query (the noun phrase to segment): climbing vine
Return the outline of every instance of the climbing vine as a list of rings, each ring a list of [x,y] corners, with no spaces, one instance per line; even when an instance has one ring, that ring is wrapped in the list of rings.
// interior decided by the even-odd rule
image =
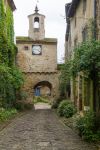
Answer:
[[[99,86],[100,80],[100,41],[95,40],[96,36],[96,25],[95,20],[92,19],[91,18],[86,26],[87,31],[86,29],[87,34],[86,41],[82,43],[79,43],[73,50],[73,57],[69,60],[65,60],[65,65],[64,63],[62,70],[61,68],[60,83],[60,90],[62,90],[65,94],[66,87],[69,82],[71,79],[71,78],[75,79],[81,71],[83,75],[84,73],[84,77],[90,78],[93,81],[94,91],[93,93],[95,93],[96,85]]]
[[[1,0],[0,3],[0,62],[3,63],[7,63],[8,57],[7,42],[7,37],[6,26],[6,22],[5,24],[6,20],[5,22],[6,18],[4,10],[4,7],[3,0]]]
[[[7,66],[12,65],[14,64],[14,60],[17,48],[16,47],[14,44],[14,35],[13,20],[13,15],[10,7],[8,6],[10,5],[5,6],[8,8],[6,8],[6,12],[5,13],[4,5],[4,1],[2,0],[0,2],[0,57],[1,63],[6,63]]]
[[[92,79],[94,83],[94,87],[96,86],[96,87],[99,86],[100,82],[100,41],[92,40],[88,41],[87,41],[78,45],[74,50],[74,55],[73,59],[67,60],[61,69],[60,82],[60,90],[62,93],[66,93],[67,87],[68,85],[69,87],[69,83],[71,78],[75,78],[77,77],[79,72],[81,72],[88,78]],[[97,88],[95,88],[93,88],[95,89]]]
[[[4,0],[0,0],[0,106],[7,107],[12,107],[14,104],[17,98],[16,97],[16,91],[19,90],[19,89],[23,83],[23,78],[22,74],[15,66],[15,58],[17,50],[17,48],[14,43],[14,35],[13,18],[13,14],[9,5],[6,6],[6,10],[4,4]]]
[[[71,71],[71,62],[72,64],[71,60],[68,60],[64,63],[66,64],[63,64],[60,70],[61,72],[59,79],[60,83],[60,89],[59,87],[60,91],[60,94],[64,96],[65,96],[66,92],[69,87],[70,83]]]
[[[97,78],[100,76],[100,41],[92,40],[91,41],[87,41],[84,43],[82,43],[74,49],[74,57],[73,61],[72,70],[71,70],[75,76],[79,73],[77,72],[81,72],[81,71],[89,77],[92,78],[94,73],[96,74]]]

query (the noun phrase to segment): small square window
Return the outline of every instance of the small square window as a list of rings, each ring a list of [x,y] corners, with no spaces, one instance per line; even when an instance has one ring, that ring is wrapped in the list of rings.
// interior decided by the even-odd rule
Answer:
[[[28,46],[24,46],[24,50],[28,50],[30,48]]]

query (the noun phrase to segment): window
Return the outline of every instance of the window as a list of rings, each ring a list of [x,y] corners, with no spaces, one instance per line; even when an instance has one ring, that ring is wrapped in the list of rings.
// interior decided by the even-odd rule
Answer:
[[[29,49],[28,46],[24,46],[24,50],[28,50]]]
[[[38,29],[39,27],[39,19],[40,18],[36,17],[34,19],[34,28]]]
[[[83,0],[83,14],[85,14],[86,10],[87,0]]]
[[[82,32],[82,36],[83,42],[85,42],[87,38],[88,34],[87,33],[87,27],[85,27]]]

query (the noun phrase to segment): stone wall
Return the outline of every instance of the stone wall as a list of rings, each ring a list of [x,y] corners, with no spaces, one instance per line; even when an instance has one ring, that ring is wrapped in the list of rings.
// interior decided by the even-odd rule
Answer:
[[[48,39],[49,40],[49,42],[47,42],[46,39],[40,41],[35,41],[30,39],[29,43],[28,41],[20,40],[22,41],[17,40],[18,53],[16,59],[17,66],[20,68],[25,75],[25,82],[23,88],[23,90],[27,92],[28,94],[28,100],[31,101],[32,101],[33,97],[35,94],[34,88],[39,82],[43,82],[44,81],[50,83],[51,87],[51,94],[49,98],[53,100],[54,99],[58,98],[59,94],[59,73],[57,69],[57,40],[52,39]],[[42,54],[40,55],[32,55],[32,45],[36,44],[38,43],[42,48]],[[44,93],[44,89],[42,87],[41,93],[41,94]],[[46,88],[49,86],[47,85],[45,88]],[[44,85],[41,86],[43,87]]]
[[[23,44],[17,44],[18,49],[17,62],[18,67],[24,72],[56,72],[57,70],[57,48],[56,44],[42,44],[40,43],[42,47],[42,54],[40,55],[32,55],[32,46],[34,43],[33,44],[25,43]],[[28,46],[28,50],[25,50],[25,46]]]
[[[32,100],[34,96],[34,87],[40,82],[44,81],[48,81],[51,85],[52,86],[51,90],[51,94],[50,99],[53,100],[59,97],[59,78],[58,80],[59,76],[59,73],[24,73],[25,78],[25,82],[23,88],[23,90],[27,92],[28,94],[28,100],[31,101],[32,101]]]
[[[82,42],[83,38],[82,40],[82,33],[85,27],[90,23],[90,19],[93,19],[94,17],[94,5],[93,0],[87,0],[86,5],[86,10],[84,14],[83,11],[83,1],[81,0],[78,7],[77,6],[76,12],[72,19],[71,20],[71,50],[73,50],[73,49],[76,45],[77,44],[81,42]]]
[[[90,25],[90,20],[93,19],[94,19],[94,1],[92,0],[87,0],[86,3],[85,7],[83,3],[84,2],[86,1],[80,0],[78,3],[77,7],[73,15],[70,19],[70,29],[69,34],[68,41],[66,41],[65,52],[67,60],[69,58],[70,60],[70,56],[71,54],[73,58],[74,57],[74,53],[73,51],[76,46],[84,40],[82,35],[85,28],[87,28],[88,25]],[[87,95],[86,91],[92,92],[91,91],[92,87],[91,85],[90,90],[87,88],[92,84],[91,81],[89,86],[87,81],[85,85],[84,79],[84,75],[81,73],[80,72],[76,78],[71,80],[71,100],[74,101],[74,102],[77,107],[78,111],[80,111],[84,110],[84,107],[87,107],[85,106],[90,105],[92,109],[92,107],[90,103],[93,103],[93,101],[89,94],[88,92],[89,97],[87,99],[86,95]],[[88,38],[90,38],[90,32],[90,30],[88,34],[87,32],[88,36],[89,34]],[[97,0],[98,2],[98,7],[100,6],[99,4],[99,0]],[[85,102],[85,101],[89,101],[89,103],[87,104]],[[98,14],[97,18],[99,16]],[[87,36],[85,37],[87,38]]]
[[[96,2],[97,6],[96,4],[96,17],[97,23],[96,21],[97,25],[97,39],[100,40],[100,0],[96,0],[97,4]]]
[[[29,29],[28,36],[33,39],[36,40],[40,39],[44,39],[45,37],[45,27],[44,22],[45,16],[38,13],[36,14],[36,13],[28,16],[29,20]],[[37,17],[39,18],[39,28],[34,28],[34,18]]]

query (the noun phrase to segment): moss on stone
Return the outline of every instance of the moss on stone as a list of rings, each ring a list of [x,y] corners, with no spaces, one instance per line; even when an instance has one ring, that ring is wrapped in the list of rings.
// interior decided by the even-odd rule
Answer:
[[[29,37],[21,36],[17,36],[16,39],[18,41],[29,41],[27,42],[32,41],[36,41],[34,40]],[[37,40],[38,43],[38,41],[43,42],[48,42],[53,43],[51,42],[56,43],[57,41],[57,39],[55,38],[45,38],[42,40]]]

